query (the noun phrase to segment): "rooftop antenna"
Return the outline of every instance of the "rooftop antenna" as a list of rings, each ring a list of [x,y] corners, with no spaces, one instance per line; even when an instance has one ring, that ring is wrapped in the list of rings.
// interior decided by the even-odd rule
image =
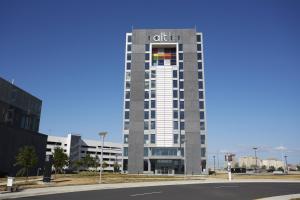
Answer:
[[[194,27],[195,31],[197,30],[196,25],[195,23]]]
[[[132,30],[133,32],[133,25],[131,25]]]

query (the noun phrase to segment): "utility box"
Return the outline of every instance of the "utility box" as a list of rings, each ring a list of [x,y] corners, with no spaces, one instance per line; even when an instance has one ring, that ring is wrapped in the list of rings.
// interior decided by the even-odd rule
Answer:
[[[7,191],[8,191],[12,192],[13,190],[14,181],[14,177],[7,177]]]

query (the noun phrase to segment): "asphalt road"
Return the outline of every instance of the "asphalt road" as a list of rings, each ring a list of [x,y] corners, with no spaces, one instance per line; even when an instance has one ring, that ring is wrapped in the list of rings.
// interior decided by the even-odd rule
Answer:
[[[224,184],[218,183],[220,184],[206,184],[184,185],[163,186],[134,188],[112,189],[92,191],[78,192],[40,196],[21,198],[23,200],[62,200],[197,200],[201,199],[210,200],[216,200],[220,199],[225,200],[231,200],[236,199],[240,200],[249,199],[253,199],[274,196],[300,193],[300,183],[228,183]]]

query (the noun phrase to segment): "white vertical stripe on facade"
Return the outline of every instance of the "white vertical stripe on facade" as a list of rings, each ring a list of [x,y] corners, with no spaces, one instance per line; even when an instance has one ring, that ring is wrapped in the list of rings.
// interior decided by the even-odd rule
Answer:
[[[172,66],[158,66],[156,69],[156,133],[157,131],[156,140],[156,145],[159,147],[172,147],[173,145],[173,103],[172,104],[173,99],[173,95],[172,88],[173,88],[172,81]]]

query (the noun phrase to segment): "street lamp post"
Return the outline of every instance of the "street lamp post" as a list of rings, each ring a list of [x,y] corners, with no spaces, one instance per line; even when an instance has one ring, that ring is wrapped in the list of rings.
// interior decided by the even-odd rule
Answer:
[[[214,167],[214,173],[215,171],[215,155],[213,155],[213,159]]]
[[[285,160],[285,172],[288,173],[288,169],[287,158],[289,156],[286,155],[284,156]]]
[[[99,179],[99,183],[102,183],[102,177],[103,163],[103,154],[104,140],[105,136],[109,133],[107,132],[100,132],[99,134],[101,140],[102,138],[101,153],[101,159],[100,172]]]
[[[258,148],[257,147],[253,147],[253,149],[255,153],[255,174],[257,171],[257,154],[256,153]]]

